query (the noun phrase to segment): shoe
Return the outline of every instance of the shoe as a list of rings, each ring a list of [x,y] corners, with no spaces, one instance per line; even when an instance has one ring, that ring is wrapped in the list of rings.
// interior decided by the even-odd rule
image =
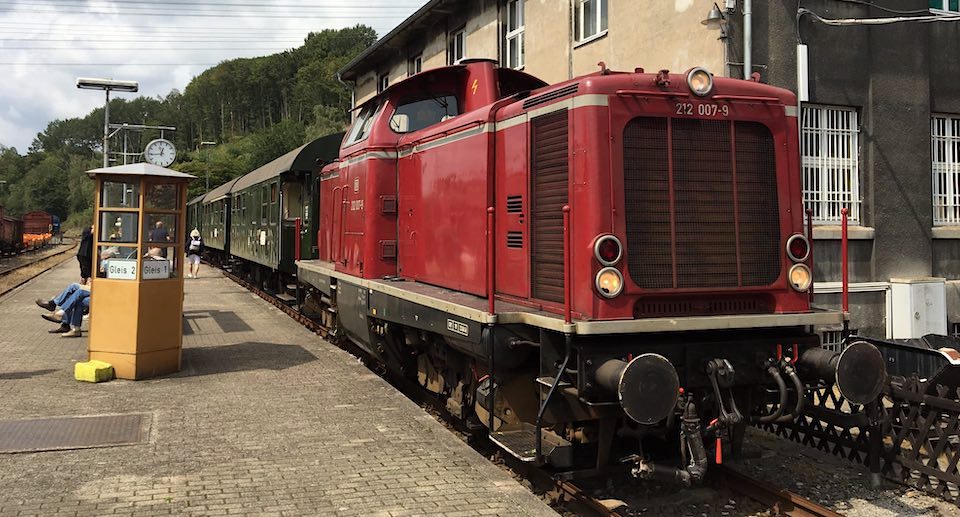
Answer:
[[[38,306],[52,312],[56,309],[56,304],[51,300],[36,299],[35,302]]]
[[[71,328],[70,330],[62,334],[62,337],[80,337],[83,335],[82,334],[81,330],[77,328],[78,329]]]
[[[51,322],[58,323],[62,323],[62,317],[52,313],[48,313],[46,314],[42,314],[41,317],[46,320]]]
[[[48,330],[48,333],[54,334],[61,333],[66,333],[70,331],[70,326],[68,325],[62,325],[52,330]]]

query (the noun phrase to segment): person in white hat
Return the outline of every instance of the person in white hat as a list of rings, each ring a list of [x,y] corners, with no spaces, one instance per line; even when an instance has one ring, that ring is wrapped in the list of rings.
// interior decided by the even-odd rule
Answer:
[[[201,256],[203,249],[203,244],[201,235],[198,229],[194,228],[190,233],[190,236],[185,245],[187,263],[189,267],[188,278],[198,278]]]

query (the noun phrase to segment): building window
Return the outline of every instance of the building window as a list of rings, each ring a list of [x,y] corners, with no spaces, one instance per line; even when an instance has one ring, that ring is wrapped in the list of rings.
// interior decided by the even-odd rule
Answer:
[[[524,8],[522,0],[508,0],[506,8],[505,55],[504,66],[509,68],[518,69],[524,67]]]
[[[465,28],[461,28],[451,33],[448,39],[447,62],[450,65],[456,64],[460,60],[464,58],[466,54],[465,45]]]
[[[929,0],[929,6],[931,10],[940,11],[955,13],[960,13],[960,0]]]
[[[382,74],[378,76],[377,88],[377,92],[380,93],[386,90],[389,86],[389,74]]]
[[[579,43],[598,36],[606,32],[607,28],[607,0],[575,0],[575,14],[574,18],[576,39]]]
[[[801,153],[803,173],[803,193],[805,207],[813,210],[813,222],[821,224],[838,224],[842,219],[841,208],[849,209],[848,219],[851,224],[860,224],[860,201],[858,154],[858,134],[859,130],[857,112],[854,108],[804,105],[802,113],[802,130]]]
[[[408,60],[408,77],[418,73],[422,72],[422,55],[416,55]]]
[[[933,219],[934,225],[960,225],[960,117],[936,115],[931,118],[933,210]]]

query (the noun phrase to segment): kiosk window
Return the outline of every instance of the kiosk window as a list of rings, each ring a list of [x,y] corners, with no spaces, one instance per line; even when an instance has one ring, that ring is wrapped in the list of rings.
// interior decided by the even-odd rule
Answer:
[[[153,214],[149,213],[145,215],[143,234],[147,236],[146,243],[179,243],[179,238],[177,234],[178,224],[177,216],[172,214]]]
[[[137,242],[138,236],[138,213],[105,211],[100,213],[99,230],[98,240],[102,242],[111,241],[115,242],[132,243]]]
[[[177,276],[177,269],[180,259],[180,254],[176,253],[176,248],[172,247],[149,246],[141,259],[141,278],[144,280],[154,280],[174,278]]]
[[[128,280],[136,280],[138,270],[137,247],[133,246],[122,246],[105,244],[98,247],[98,267],[97,276],[101,278]]]
[[[148,184],[145,199],[145,204],[147,209],[170,210],[176,210],[178,206],[178,186],[174,184]]]
[[[121,182],[103,181],[102,184],[100,206],[107,208],[139,208],[139,201],[140,187],[139,182],[133,182],[129,183]]]

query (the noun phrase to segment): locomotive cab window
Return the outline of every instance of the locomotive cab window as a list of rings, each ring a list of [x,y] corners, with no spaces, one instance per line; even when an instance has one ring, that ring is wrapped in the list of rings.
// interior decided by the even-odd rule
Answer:
[[[425,98],[421,96],[405,100],[399,104],[390,119],[390,129],[397,133],[410,133],[426,128],[460,114],[460,108],[456,95],[442,94],[433,94]]]
[[[381,106],[379,102],[368,105],[361,109],[360,113],[354,121],[343,144],[344,147],[348,146],[360,141],[364,140],[368,137],[374,121]]]

